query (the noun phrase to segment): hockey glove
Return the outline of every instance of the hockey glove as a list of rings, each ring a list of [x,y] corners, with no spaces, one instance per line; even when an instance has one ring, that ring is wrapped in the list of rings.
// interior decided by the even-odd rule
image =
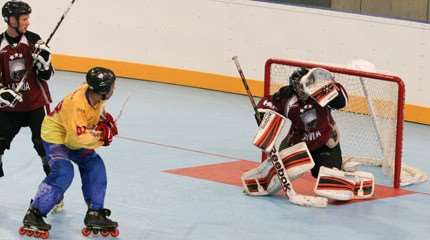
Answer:
[[[108,146],[111,144],[113,136],[111,129],[108,124],[107,124],[104,122],[99,122],[96,128],[96,130],[101,132],[100,139],[103,143],[103,146]]]
[[[34,60],[34,66],[37,70],[37,71],[41,72],[50,70],[51,60],[51,52],[50,48],[46,45],[46,43],[41,40],[38,40],[34,47],[34,52],[33,50],[32,56]]]
[[[16,92],[13,90],[9,88],[4,87],[0,89],[0,107],[11,107],[11,108],[15,107],[16,103],[18,102],[22,102],[23,100],[21,94]]]
[[[112,132],[113,137],[114,136],[118,135],[118,129],[115,121],[112,116],[112,115],[107,112],[104,112],[103,116],[103,120],[102,121],[106,123],[110,128]]]
[[[102,145],[106,146],[110,145],[114,136],[118,135],[118,130],[115,122],[113,118],[110,113],[104,112],[106,113],[103,113],[102,119],[98,124],[96,128],[96,130],[100,131],[101,133],[101,140],[104,144]]]

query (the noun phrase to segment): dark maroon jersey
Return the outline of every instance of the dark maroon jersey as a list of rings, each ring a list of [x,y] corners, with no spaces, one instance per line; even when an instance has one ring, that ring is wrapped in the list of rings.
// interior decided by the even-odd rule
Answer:
[[[289,144],[292,145],[305,141],[310,151],[312,151],[324,146],[331,137],[334,131],[335,123],[331,113],[331,109],[339,109],[345,107],[347,102],[347,95],[345,90],[342,85],[336,83],[339,93],[337,97],[324,107],[321,107],[314,99],[309,98],[305,101],[299,100],[297,96],[289,86],[282,88],[276,93],[273,95],[262,98],[258,104],[258,108],[266,108],[271,109],[283,115],[291,120],[292,124],[289,132],[287,136]]]
[[[15,89],[23,77],[27,69],[29,69],[25,82],[20,91],[23,97],[23,102],[17,103],[14,108],[0,108],[0,111],[10,111],[17,112],[30,111],[42,107],[47,104],[42,94],[41,88],[38,86],[36,73],[33,67],[33,60],[31,54],[35,44],[40,38],[40,36],[32,32],[28,31],[23,35],[15,40],[16,42],[9,40],[14,38],[11,38],[4,33],[0,37],[0,73],[1,75],[0,84],[4,87]],[[40,81],[48,97],[50,103],[51,100],[50,95],[46,81]]]

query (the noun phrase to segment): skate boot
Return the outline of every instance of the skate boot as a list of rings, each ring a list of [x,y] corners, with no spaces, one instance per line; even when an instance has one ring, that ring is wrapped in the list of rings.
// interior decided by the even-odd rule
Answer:
[[[119,237],[118,223],[107,218],[111,213],[110,209],[105,209],[95,210],[89,209],[85,217],[84,222],[85,226],[82,230],[82,234],[85,236],[90,236],[91,232],[96,235],[100,232],[100,233],[104,238],[110,235],[113,237]]]
[[[64,209],[64,198],[62,197],[58,202],[52,209],[51,213],[56,214],[61,213]]]
[[[33,237],[38,238],[47,239],[49,236],[49,230],[51,229],[51,225],[46,223],[43,219],[43,217],[40,213],[38,209],[32,208],[30,207],[27,211],[27,212],[23,220],[23,226],[19,228],[19,234],[22,235],[26,235],[30,237],[35,236]]]
[[[56,214],[61,213],[64,209],[64,202],[62,199],[60,202],[53,207],[52,212],[52,213]]]

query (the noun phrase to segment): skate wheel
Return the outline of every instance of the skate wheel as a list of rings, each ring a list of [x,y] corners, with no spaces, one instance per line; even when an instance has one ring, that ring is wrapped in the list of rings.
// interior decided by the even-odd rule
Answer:
[[[34,232],[30,230],[26,230],[26,235],[30,237],[33,236]]]
[[[83,236],[88,237],[91,233],[91,231],[87,228],[83,228],[81,232]]]
[[[110,233],[110,232],[106,230],[103,230],[99,233],[104,237],[108,237]]]
[[[40,236],[44,233],[42,232],[34,232],[34,237],[37,238],[42,237]]]
[[[43,232],[40,234],[40,238],[44,239],[48,239],[49,235],[49,232]]]
[[[111,234],[112,237],[118,237],[120,232],[118,231],[120,230],[116,229],[112,231]]]
[[[25,235],[26,233],[26,231],[24,227],[22,225],[19,229],[19,234],[21,235]]]

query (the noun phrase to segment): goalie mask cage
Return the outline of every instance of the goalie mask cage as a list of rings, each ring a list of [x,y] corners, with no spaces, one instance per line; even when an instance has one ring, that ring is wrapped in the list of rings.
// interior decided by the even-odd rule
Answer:
[[[396,76],[364,71],[343,67],[300,61],[281,59],[268,59],[265,66],[264,96],[273,95],[279,88],[289,83],[289,77],[298,67],[311,68],[320,67],[332,72],[336,80],[344,86],[349,97],[348,106],[341,110],[334,110],[333,115],[340,132],[340,140],[344,161],[353,161],[368,165],[381,166],[385,175],[393,176],[393,187],[400,188],[401,178],[403,183],[404,174],[402,170],[402,143],[403,139],[404,105],[405,88],[402,79]]]

